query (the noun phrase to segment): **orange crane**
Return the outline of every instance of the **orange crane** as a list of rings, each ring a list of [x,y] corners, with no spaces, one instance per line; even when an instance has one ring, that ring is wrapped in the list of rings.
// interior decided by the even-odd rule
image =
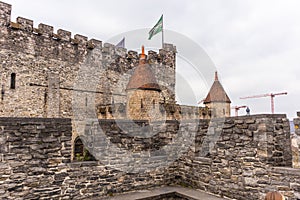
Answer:
[[[238,116],[238,112],[240,108],[245,108],[248,106],[232,106],[231,109],[235,109],[235,116]]]
[[[271,98],[271,110],[273,115],[274,113],[274,97],[280,95],[287,95],[287,92],[284,92],[280,93],[271,93],[259,95],[248,96],[246,97],[241,97],[240,99],[256,98],[266,97],[270,96]]]

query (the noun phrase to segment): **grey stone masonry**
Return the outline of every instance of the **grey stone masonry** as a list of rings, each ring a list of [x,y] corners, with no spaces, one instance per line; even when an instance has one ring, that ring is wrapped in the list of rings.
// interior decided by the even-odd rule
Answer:
[[[300,119],[298,115],[298,118],[296,118],[293,120],[295,129],[295,133],[292,136],[292,145],[293,163],[293,167],[298,168],[300,168]],[[297,112],[297,116],[298,114],[300,112]]]
[[[50,199],[51,196],[55,197],[56,194],[60,194],[60,187],[56,185],[60,182],[56,178],[64,175],[61,165],[70,162],[71,144],[71,137],[72,131],[70,119],[58,119],[26,118],[0,118],[0,191],[0,199],[29,199],[46,198]]]
[[[0,26],[8,26],[10,24],[11,16],[11,5],[7,4],[3,2],[0,2]]]
[[[72,103],[74,103],[72,98],[75,87],[77,86],[77,92],[88,99],[95,94],[95,106],[110,105],[113,99],[115,103],[126,103],[126,94],[125,89],[129,79],[134,69],[138,63],[138,52],[116,47],[111,44],[104,44],[100,41],[95,39],[89,39],[85,36],[77,34],[72,35],[70,31],[59,29],[55,33],[53,26],[41,23],[36,26],[32,20],[22,17],[18,17],[15,22],[11,22],[11,5],[5,3],[0,1],[0,71],[1,75],[0,80],[0,84],[3,94],[0,103],[0,116],[19,117],[56,117],[69,118],[73,116]],[[155,74],[158,82],[161,86],[163,95],[167,102],[175,102],[175,59],[176,47],[170,44],[166,44],[166,49],[161,49],[159,53],[151,52],[148,60],[155,69]],[[11,87],[12,73],[16,75],[14,88]],[[48,80],[48,74],[56,74],[58,77]],[[50,111],[48,104],[55,105],[54,112]],[[90,80],[94,80],[98,84],[90,86]],[[76,80],[81,76],[86,79]],[[53,83],[56,79],[60,83]],[[59,86],[55,90],[52,86]],[[82,106],[86,104],[83,99]]]
[[[277,190],[283,193],[289,199],[295,199],[299,198],[299,169],[292,169],[291,145],[289,125],[289,122],[284,115],[257,115],[253,116],[234,117],[208,121],[203,121],[199,128],[196,138],[196,146],[202,146],[181,159],[178,166],[178,174],[174,176],[179,180],[178,184],[190,186],[231,198],[238,199],[263,199],[264,194],[269,191]],[[217,139],[210,139],[213,143],[205,141],[207,137],[213,138],[217,137]],[[205,146],[214,145],[211,149]],[[284,166],[280,168],[273,168],[276,166]],[[205,151],[208,153],[204,154],[200,151]]]
[[[132,173],[118,170],[114,164],[117,159],[125,156],[120,154],[111,157],[109,165],[104,165],[104,160],[83,162],[70,162],[72,129],[70,119],[16,118],[0,118],[0,199],[88,199],[109,196],[131,191],[150,189],[166,185],[177,185],[206,191],[222,196],[237,199],[248,199],[253,200],[262,199],[267,191],[277,190],[284,194],[288,200],[295,200],[300,198],[300,169],[291,169],[291,151],[289,141],[289,127],[285,115],[256,115],[258,116],[235,117],[221,119],[192,121],[168,121],[162,126],[164,130],[149,138],[136,138],[131,134],[140,129],[125,121],[117,123],[112,120],[100,120],[99,125],[106,130],[105,134],[113,144],[118,145],[121,149],[137,153],[156,150],[172,143],[176,136],[194,132],[196,136],[189,139],[195,144],[190,146],[189,150],[169,165],[148,170],[143,170],[142,162],[136,166],[142,172]],[[150,165],[159,164],[160,159],[170,155],[153,154]],[[136,126],[145,127],[150,124],[146,121],[136,121]],[[152,124],[152,131],[157,128],[157,124]],[[123,132],[126,128],[130,132]]]
[[[222,198],[196,190],[189,188],[178,187],[170,186],[166,186],[168,187],[163,187],[157,188],[150,190],[146,190],[133,192],[108,198],[106,196],[105,198],[101,198],[101,200],[224,200],[226,199]],[[97,199],[96,197],[95,200]]]
[[[71,154],[71,137],[72,131],[70,119],[32,118],[0,118],[0,199],[88,199],[126,191],[140,190],[167,184],[169,179],[168,169],[159,169],[141,174],[127,173],[116,170],[114,168],[105,166],[99,162],[70,162]]]

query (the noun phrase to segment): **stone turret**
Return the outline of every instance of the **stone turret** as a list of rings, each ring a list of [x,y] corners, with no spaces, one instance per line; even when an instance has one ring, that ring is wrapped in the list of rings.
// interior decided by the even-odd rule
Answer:
[[[152,121],[161,119],[160,118],[159,105],[161,89],[157,83],[154,71],[151,67],[147,62],[146,56],[144,52],[144,46],[142,46],[142,53],[140,54],[139,63],[130,79],[126,88],[127,98],[127,118],[135,120],[148,120]]]
[[[11,15],[11,5],[7,4],[3,2],[0,2],[0,26],[6,26],[10,25]]]
[[[215,79],[206,98],[205,97],[204,103],[206,106],[212,110],[212,117],[229,117],[230,115],[230,105],[231,101],[228,96],[220,82],[218,78],[218,75],[216,71],[215,74]]]
[[[146,60],[146,56],[144,52],[144,46],[142,46],[142,53],[140,54],[139,63],[129,81],[126,89],[127,91],[132,90],[140,89],[141,90],[152,90],[160,92],[161,90],[156,80],[155,75],[153,72],[153,70]]]

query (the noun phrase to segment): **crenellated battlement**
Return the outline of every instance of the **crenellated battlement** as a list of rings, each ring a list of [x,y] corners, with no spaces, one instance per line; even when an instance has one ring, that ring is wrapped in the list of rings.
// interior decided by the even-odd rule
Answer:
[[[35,34],[41,36],[54,39],[59,41],[60,40],[64,41],[69,42],[75,45],[81,44],[85,45],[90,49],[94,48],[97,46],[102,47],[102,42],[95,39],[92,39],[88,40],[88,37],[77,34],[74,35],[74,38],[71,37],[71,32],[62,29],[58,29],[57,33],[54,33],[54,27],[46,24],[40,23],[36,29],[34,26],[34,21],[30,19],[28,19],[21,17],[17,17],[16,22],[12,22],[11,19],[11,14],[12,6],[9,4],[0,1],[0,26],[10,28],[14,30],[21,30]]]
[[[33,33],[33,34],[53,39],[53,40],[60,41],[69,42],[74,45],[78,45],[80,44],[87,47],[89,49],[93,49],[96,47],[102,48],[104,52],[116,51],[123,55],[127,53],[131,55],[136,55],[133,57],[138,57],[138,52],[130,50],[120,47],[116,47],[114,44],[106,43],[102,46],[102,41],[93,38],[88,40],[88,37],[76,33],[72,39],[72,32],[66,30],[60,29],[57,30],[57,33],[54,33],[54,27],[46,24],[40,23],[36,29],[34,26],[34,21],[32,20],[21,17],[17,17],[16,22],[10,21],[5,25],[13,30],[20,30]],[[172,44],[164,43],[164,49],[160,49],[158,53],[151,50],[147,53],[153,55],[152,57],[157,57],[159,54],[164,55],[168,52],[172,52],[176,53],[176,47]],[[4,19],[6,15],[0,17]],[[0,4],[2,3],[4,2],[0,2]],[[5,4],[8,5],[10,4]]]
[[[32,34],[32,37],[39,37],[51,39],[56,42],[53,44],[56,46],[63,44],[66,45],[66,43],[70,45],[69,48],[74,48],[74,46],[80,46],[81,48],[80,50],[86,51],[91,50],[97,47],[97,48],[101,49],[103,54],[107,54],[112,56],[116,55],[120,56],[130,62],[133,59],[138,59],[139,54],[137,51],[129,50],[125,48],[120,47],[116,47],[114,44],[106,43],[103,44],[103,42],[94,38],[90,39],[87,37],[76,33],[72,39],[72,32],[61,29],[58,29],[56,34],[53,32],[54,28],[52,26],[41,23],[38,26],[38,28],[34,28],[33,24],[33,20],[27,19],[22,17],[18,17],[16,22],[10,22],[6,28],[10,30],[11,34],[12,34],[18,37],[17,31],[24,32],[28,34]],[[148,51],[148,59],[150,64],[161,63],[168,53],[175,54],[176,52],[176,47],[171,44],[165,44],[165,48],[158,51],[160,52],[151,51],[153,50]]]
[[[137,51],[129,50],[125,48],[117,47],[114,44],[104,43],[100,40],[94,39],[95,38],[90,39],[86,36],[75,34],[72,38],[72,32],[59,28],[55,34],[54,27],[50,25],[42,23],[38,24],[36,28],[33,20],[18,16],[15,22],[11,21],[11,14],[12,6],[6,3],[0,1],[0,23],[1,39],[0,43],[2,48],[2,54],[7,54],[7,51],[14,54],[24,53],[36,57],[44,57],[44,59],[59,60],[76,65],[83,63],[86,57],[91,51],[97,47],[101,52],[105,61],[105,69],[115,71],[118,73],[124,73],[134,68],[138,63],[139,54]],[[153,65],[162,64],[168,69],[160,68],[165,70],[162,72],[171,71],[172,76],[175,75],[175,61],[176,47],[171,44],[164,44],[164,49],[160,49],[159,52],[151,51],[148,52],[148,62]],[[162,80],[162,75],[161,71],[157,71],[158,80]],[[175,77],[170,82],[175,84]]]
[[[10,21],[11,17],[11,11],[12,7],[11,5],[0,1],[0,26],[7,26],[9,25],[11,20]]]
[[[41,23],[36,27],[34,25],[34,21],[23,17],[17,17],[16,22],[11,21],[11,14],[12,6],[9,4],[0,1],[0,27],[5,28],[9,30],[7,34],[11,33],[10,34],[16,37],[22,35],[27,34],[27,36],[31,36],[36,39],[36,36],[43,38],[51,39],[56,42],[52,44],[48,41],[49,46],[53,45],[57,46],[60,44],[69,44],[71,49],[75,46],[80,46],[80,50],[91,50],[97,47],[101,49],[104,54],[116,54],[124,58],[129,58],[128,61],[132,58],[137,59],[138,57],[138,53],[131,50],[127,51],[127,49],[114,46],[116,45],[106,43],[102,45],[102,41],[95,39],[94,38],[90,39],[86,36],[75,34],[72,38],[72,33],[73,32],[61,29],[58,29],[56,33],[54,32],[54,28],[53,26]],[[176,47],[171,44],[165,44],[165,48],[160,50],[159,53],[153,51],[149,51],[149,54],[152,54],[151,59],[152,64],[154,58],[158,58],[158,61],[162,60],[161,58],[165,56],[167,52],[176,52]],[[20,33],[23,32],[23,34]]]
[[[79,34],[75,34],[73,38],[72,37],[72,32],[61,29],[57,29],[57,33],[54,33],[54,27],[46,24],[40,23],[37,28],[34,27],[34,23],[33,20],[27,19],[22,17],[18,17],[15,22],[10,22],[8,26],[7,27],[15,31],[19,30],[28,32],[42,37],[49,38],[50,38],[57,41],[70,42],[70,44],[77,45],[82,45],[87,47],[87,49],[93,49],[96,47],[102,48],[102,41],[96,40],[97,39],[92,39],[88,40],[88,37]]]
[[[42,23],[35,25],[33,20],[22,17],[18,17],[14,23],[11,19],[12,6],[6,3],[0,1],[0,59],[1,85],[2,93],[0,104],[6,105],[0,108],[0,113],[4,116],[31,116],[42,117],[47,116],[56,117],[58,116],[67,117],[71,116],[72,110],[71,105],[72,89],[81,66],[85,65],[95,49],[101,55],[94,58],[101,59],[104,71],[101,75],[97,77],[101,83],[97,91],[99,95],[99,104],[106,104],[110,102],[110,98],[104,94],[119,93],[118,101],[122,102],[126,101],[124,94],[127,82],[130,75],[138,64],[139,58],[139,52],[117,47],[113,44],[105,43],[99,40],[78,34],[73,35],[71,31],[60,29],[54,32],[55,28],[50,25]],[[164,49],[160,49],[159,52],[151,51],[148,52],[148,61],[153,67],[157,81],[164,88],[163,92],[167,101],[175,101],[175,65],[176,47],[171,44],[164,44]],[[15,76],[15,85],[12,90],[11,84],[12,80],[11,76]],[[52,105],[57,105],[57,112],[53,112]],[[96,79],[90,75],[89,79]],[[51,89],[49,85],[56,85]],[[59,92],[54,88],[59,87]],[[14,113],[9,111],[14,109]],[[93,74],[93,70],[89,73]]]

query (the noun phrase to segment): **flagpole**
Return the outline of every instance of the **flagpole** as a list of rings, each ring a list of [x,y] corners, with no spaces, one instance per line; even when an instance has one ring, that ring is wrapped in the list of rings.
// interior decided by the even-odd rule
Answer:
[[[164,25],[163,20],[163,14],[162,16],[162,49],[164,49],[164,28],[163,23]]]

